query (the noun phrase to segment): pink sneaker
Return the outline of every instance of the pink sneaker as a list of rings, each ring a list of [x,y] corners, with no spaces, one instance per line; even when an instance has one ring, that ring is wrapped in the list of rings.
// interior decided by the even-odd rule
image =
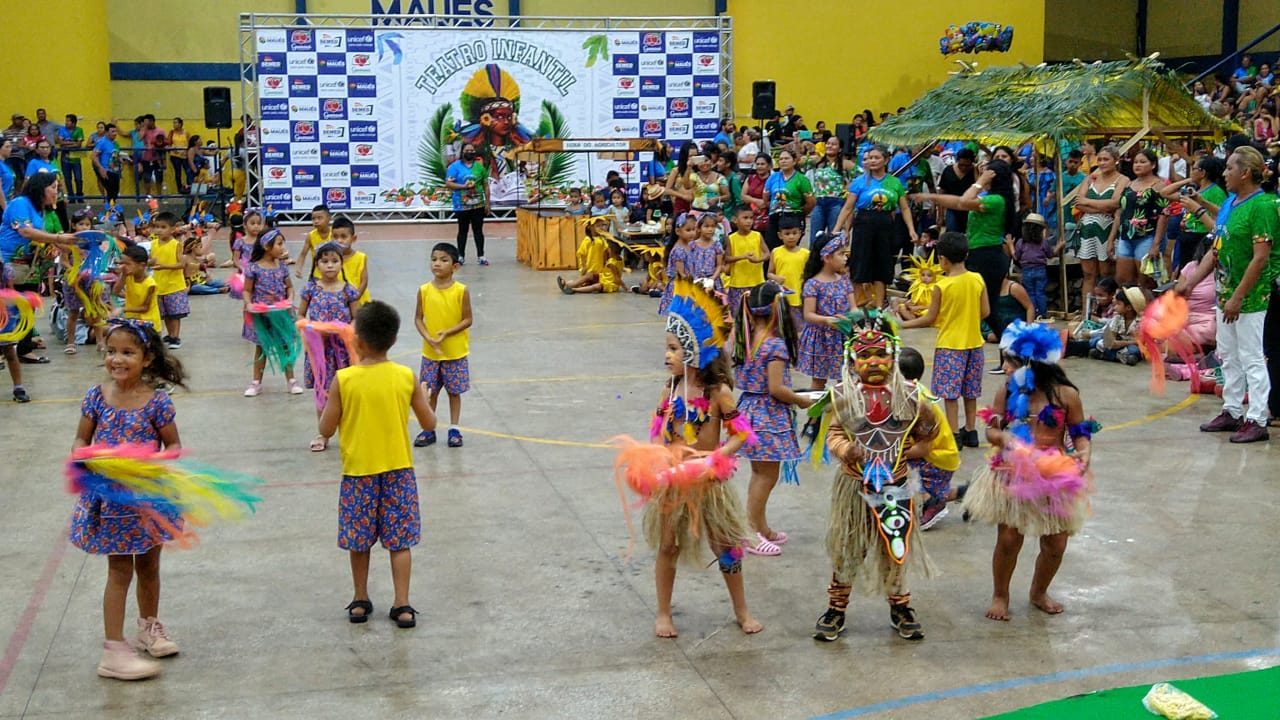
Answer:
[[[179,648],[168,636],[164,626],[156,618],[137,618],[138,631],[136,638],[135,647],[146,652],[153,657],[158,658],[171,656],[179,653]]]
[[[156,661],[139,655],[124,641],[104,641],[103,651],[97,671],[100,677],[124,680],[139,680],[157,676],[160,672],[160,665]]]
[[[261,394],[262,390],[261,381],[253,381],[244,392],[244,397],[255,397]]]

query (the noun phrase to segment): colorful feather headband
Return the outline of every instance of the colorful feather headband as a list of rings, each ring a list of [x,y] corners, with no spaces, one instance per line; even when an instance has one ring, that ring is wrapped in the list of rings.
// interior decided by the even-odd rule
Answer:
[[[901,345],[898,322],[891,315],[872,309],[857,309],[848,313],[835,324],[847,337],[845,344],[846,353],[851,357],[857,357],[860,351],[871,348],[880,348],[896,358]]]
[[[1049,364],[1057,364],[1062,358],[1062,341],[1060,333],[1043,324],[1037,323],[1028,323],[1020,319],[1015,319],[1005,330],[1000,341],[1000,348],[1003,354],[1024,361],[1031,361]]]
[[[694,281],[679,279],[675,282],[665,330],[675,335],[684,352],[684,365],[703,369],[718,357],[728,336],[728,328],[724,315],[724,306],[710,290]]]

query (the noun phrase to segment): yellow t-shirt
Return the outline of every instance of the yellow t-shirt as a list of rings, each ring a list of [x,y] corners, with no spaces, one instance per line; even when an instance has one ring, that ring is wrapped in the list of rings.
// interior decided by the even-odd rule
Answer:
[[[362,276],[365,271],[367,260],[366,254],[358,251],[353,251],[349,254],[343,256],[343,273],[347,282],[355,288],[359,287]],[[357,306],[362,305],[370,301],[370,296],[367,286],[363,292],[357,300]],[[313,271],[312,278],[321,278],[321,273],[318,265]],[[318,236],[314,229],[308,236]]]
[[[785,297],[788,304],[797,307],[802,306],[803,275],[805,265],[809,257],[810,250],[798,247],[793,253],[783,246],[774,249],[771,256],[775,273],[784,279],[784,286],[793,292]]]
[[[741,288],[751,288],[764,282],[764,262],[757,263],[746,260],[739,260],[734,263],[729,271],[728,287]],[[745,236],[737,231],[728,236],[730,246],[728,255],[741,256],[748,254],[759,254],[762,241],[761,235],[755,231],[749,231]]]
[[[965,350],[982,347],[985,342],[980,330],[981,314],[981,296],[986,286],[980,274],[969,270],[957,276],[944,275],[938,280],[941,296],[937,323],[939,329],[935,348]]]
[[[455,326],[462,320],[463,299],[466,294],[466,286],[456,281],[443,291],[430,282],[421,286],[419,291],[423,313],[423,321],[429,333],[433,335]],[[437,361],[454,360],[466,357],[469,353],[469,328],[460,332],[446,337],[440,345],[441,352],[437,353],[423,340],[422,355],[429,360]]]
[[[937,421],[938,433],[933,441],[930,451],[924,458],[925,462],[941,470],[954,472],[959,469],[961,462],[959,451],[951,428],[946,418],[943,404],[938,397],[933,396],[927,385],[921,380],[917,380],[918,392],[918,401],[929,403],[933,410]]]
[[[623,263],[621,258],[615,257],[609,257],[605,262],[605,269],[600,275],[603,292],[608,293],[617,292],[621,287],[622,283]]]
[[[322,236],[318,228],[314,228],[308,232],[308,242],[313,251],[321,245],[330,241],[332,236],[332,228],[327,235]]]
[[[665,264],[660,260],[649,263],[648,268],[648,279],[653,282],[664,283],[667,281]]]
[[[144,305],[149,290],[156,288],[156,280],[150,274],[142,281],[135,281],[132,276],[125,277],[125,307],[139,307]],[[157,295],[153,295],[147,308],[144,312],[125,312],[126,317],[144,320],[150,323],[156,331],[163,334],[163,327],[157,300]]]
[[[336,375],[342,410],[339,428],[343,475],[368,476],[413,466],[407,425],[416,376],[410,368],[388,361],[372,365],[355,365],[339,370]]]
[[[593,273],[602,273],[605,267],[606,241],[599,238],[585,237],[581,242],[576,253],[580,275],[585,275]]]
[[[185,275],[182,269],[177,270],[155,269],[152,274],[157,291],[157,295],[167,295],[186,290]],[[177,264],[182,245],[175,238],[167,241],[157,240],[153,241],[151,247],[151,256],[155,263],[161,265],[170,265]]]

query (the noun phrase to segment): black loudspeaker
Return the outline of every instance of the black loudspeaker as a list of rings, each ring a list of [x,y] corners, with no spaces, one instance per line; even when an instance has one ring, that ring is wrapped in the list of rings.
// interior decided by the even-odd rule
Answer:
[[[232,113],[230,88],[226,87],[209,86],[203,88],[204,110],[204,124],[209,129],[230,129],[232,125]]]
[[[842,153],[848,155],[852,155],[855,150],[854,145],[853,125],[849,123],[836,123],[835,134],[840,143]]]
[[[776,94],[776,83],[772,81],[754,81],[752,85],[752,107],[751,118],[758,120],[769,120],[773,118],[776,112],[775,100]]]

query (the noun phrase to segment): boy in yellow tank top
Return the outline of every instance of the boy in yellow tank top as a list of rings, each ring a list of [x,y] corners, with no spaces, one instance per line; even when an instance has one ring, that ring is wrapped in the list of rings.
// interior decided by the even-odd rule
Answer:
[[[333,221],[330,236],[343,250],[343,276],[360,294],[356,305],[362,305],[369,302],[367,260],[367,255],[352,248],[357,239],[354,223],[347,217],[338,217]],[[317,266],[311,275],[315,278],[320,278],[320,271]]]
[[[150,256],[150,265],[153,270],[158,311],[164,325],[163,340],[169,349],[177,349],[181,347],[180,333],[181,321],[190,311],[187,285],[184,272],[187,262],[182,243],[173,237],[178,221],[173,213],[166,211],[157,214],[151,222],[150,227],[153,237]]]
[[[783,244],[772,251],[768,279],[786,288],[789,292],[785,297],[792,314],[793,324],[798,334],[804,328],[802,308],[803,274],[809,255],[809,250],[798,246],[803,234],[798,218],[785,215],[779,221],[779,236]]]
[[[764,268],[771,258],[766,244],[760,233],[751,229],[755,218],[753,207],[746,205],[737,208],[733,218],[737,231],[727,236],[726,241],[727,249],[724,260],[728,268],[728,280],[727,284],[728,306],[730,312],[736,316],[739,310],[741,299],[750,289],[764,282]]]
[[[120,277],[114,292],[124,298],[124,307],[119,311],[124,317],[143,320],[151,324],[158,334],[163,332],[162,323],[156,298],[156,284],[147,267],[149,258],[147,251],[139,245],[128,246],[122,253]]]
[[[304,239],[304,244],[297,260],[296,278],[302,277],[308,256],[319,246],[332,240],[331,211],[326,204],[315,205],[311,213],[313,228]]]
[[[353,601],[346,607],[350,623],[365,623],[373,610],[367,584],[371,548],[379,541],[389,552],[395,599],[389,615],[401,629],[415,627],[417,611],[409,604],[411,547],[419,543],[421,526],[419,499],[407,428],[410,407],[424,431],[435,427],[435,417],[410,368],[388,361],[387,355],[399,331],[400,319],[393,307],[381,302],[372,302],[358,309],[354,318],[355,346],[360,359],[357,364],[337,371],[318,428],[326,443],[337,431],[340,440],[343,471],[340,492],[338,546],[349,552],[354,590]]]
[[[472,324],[472,312],[469,292],[465,285],[454,280],[453,276],[461,265],[461,257],[455,245],[439,242],[432,249],[430,265],[433,279],[419,288],[414,324],[423,339],[421,367],[419,381],[430,394],[430,405],[433,412],[437,406],[439,392],[443,386],[449,398],[450,426],[448,433],[448,447],[462,447],[463,441],[458,425],[460,417],[462,394],[469,390],[469,329]],[[414,447],[423,447],[436,443],[435,431],[423,430],[414,441]]]
[[[936,250],[943,273],[934,289],[929,307],[924,315],[903,323],[902,328],[927,327],[937,322],[938,329],[933,367],[932,384],[934,392],[944,400],[946,420],[951,428],[958,428],[958,401],[963,399],[965,414],[964,429],[954,433],[957,446],[978,447],[978,434],[976,428],[976,403],[981,394],[984,339],[980,329],[980,321],[990,314],[990,303],[982,276],[966,269],[965,262],[968,252],[968,240],[964,233],[946,231],[939,239]]]

